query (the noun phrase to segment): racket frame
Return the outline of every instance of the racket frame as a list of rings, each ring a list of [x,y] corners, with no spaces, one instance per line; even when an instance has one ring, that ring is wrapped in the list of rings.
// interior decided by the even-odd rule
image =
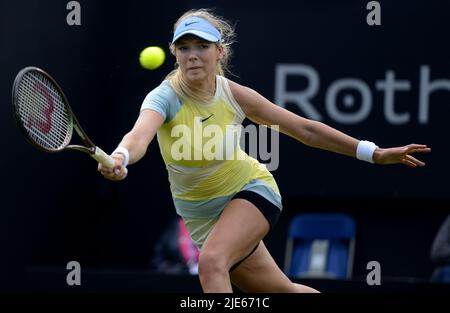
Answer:
[[[61,152],[67,150],[72,150],[81,151],[91,155],[94,159],[98,159],[98,155],[101,154],[103,159],[110,159],[110,157],[94,144],[86,134],[82,128],[69,104],[68,100],[62,89],[53,77],[43,70],[37,67],[32,66],[28,66],[19,71],[14,81],[12,91],[12,100],[14,116],[17,124],[19,128],[29,143],[34,147],[44,152],[53,153]],[[29,134],[28,130],[24,127],[16,104],[18,101],[18,89],[24,75],[32,71],[37,72],[51,82],[60,94],[63,102],[68,113],[69,121],[69,130],[64,141],[64,143],[60,149],[50,149],[38,144]],[[86,146],[71,144],[70,143],[73,133],[74,128],[80,138]]]

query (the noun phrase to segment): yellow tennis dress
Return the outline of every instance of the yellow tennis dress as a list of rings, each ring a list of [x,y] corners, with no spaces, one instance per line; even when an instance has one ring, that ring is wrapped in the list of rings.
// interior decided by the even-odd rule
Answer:
[[[216,76],[216,91],[213,101],[209,104],[201,104],[189,101],[183,101],[177,96],[168,79],[164,81],[147,95],[141,106],[141,110],[151,109],[161,114],[164,119],[164,123],[157,132],[157,137],[161,153],[166,166],[172,195],[177,214],[183,218],[194,242],[200,248],[226,205],[237,192],[247,190],[257,193],[267,199],[281,210],[282,206],[280,193],[277,185],[272,175],[264,165],[244,152],[239,145],[242,126],[245,115],[239,105],[233,97],[226,78],[222,76]]]

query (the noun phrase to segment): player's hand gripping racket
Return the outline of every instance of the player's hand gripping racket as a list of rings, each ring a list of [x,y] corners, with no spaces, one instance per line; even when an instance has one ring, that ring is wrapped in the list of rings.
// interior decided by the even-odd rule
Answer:
[[[12,96],[13,108],[16,120],[20,128],[27,139],[33,146],[43,151],[52,153],[67,150],[75,150],[85,152],[106,167],[113,168],[115,164],[115,160],[99,148],[91,141],[82,129],[71,109],[67,99],[63,92],[54,79],[44,71],[35,67],[26,67],[19,72],[15,79],[12,92]],[[74,128],[85,145],[69,145]]]

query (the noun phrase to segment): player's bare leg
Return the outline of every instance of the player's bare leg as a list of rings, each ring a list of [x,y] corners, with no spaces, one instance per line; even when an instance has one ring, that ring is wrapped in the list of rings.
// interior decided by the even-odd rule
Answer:
[[[231,272],[231,281],[241,290],[247,292],[272,292],[295,293],[317,293],[318,291],[310,287],[292,282],[278,266],[268,251],[263,242],[261,242],[256,251],[240,264],[236,269]]]
[[[235,264],[248,255],[267,233],[269,229],[269,223],[260,211],[253,204],[246,200],[240,199],[234,199],[227,205],[213,229],[202,247],[199,259],[199,275],[201,284],[204,292],[232,292],[229,270]]]

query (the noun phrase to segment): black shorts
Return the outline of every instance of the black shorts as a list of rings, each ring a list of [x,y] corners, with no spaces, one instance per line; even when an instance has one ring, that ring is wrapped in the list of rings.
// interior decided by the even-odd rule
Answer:
[[[261,212],[269,223],[270,228],[269,232],[272,230],[279,218],[281,211],[282,210],[264,197],[257,193],[252,191],[245,190],[237,193],[231,199],[244,199],[250,202],[256,206]]]
[[[279,218],[281,211],[278,207],[268,200],[262,196],[257,193],[250,191],[245,190],[237,193],[232,199],[244,199],[250,202],[256,206],[261,212],[264,216],[268,222],[270,227],[269,232],[272,230]],[[252,250],[249,254],[235,264],[230,268],[230,272],[236,268],[256,250],[259,245],[259,242]]]

